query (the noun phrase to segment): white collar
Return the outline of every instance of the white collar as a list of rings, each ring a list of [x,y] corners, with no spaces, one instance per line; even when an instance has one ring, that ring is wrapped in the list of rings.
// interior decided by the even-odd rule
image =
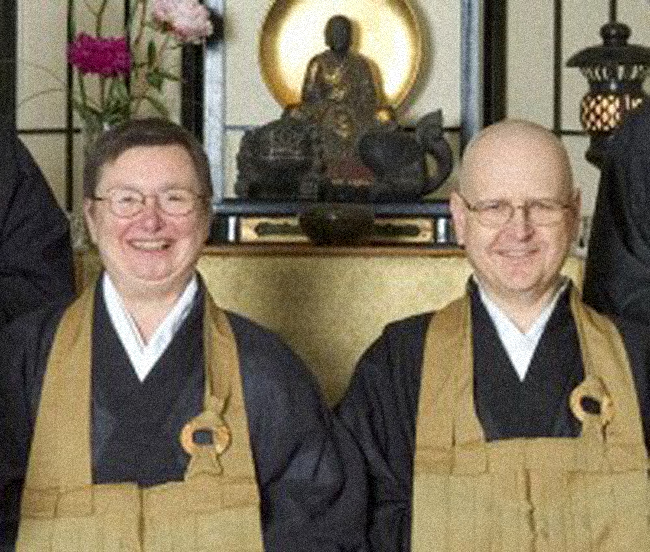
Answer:
[[[537,318],[526,332],[522,332],[506,314],[495,303],[476,278],[474,278],[478,288],[480,298],[495,326],[500,339],[521,381],[525,378],[535,351],[560,296],[568,286],[569,282],[568,278],[564,278],[554,295],[544,307]]]
[[[168,346],[178,330],[187,317],[193,305],[198,287],[198,280],[195,273],[172,308],[158,327],[147,344],[145,344],[132,316],[127,310],[121,297],[110,278],[107,272],[104,272],[102,285],[104,301],[111,321],[126,352],[137,376],[142,383]]]

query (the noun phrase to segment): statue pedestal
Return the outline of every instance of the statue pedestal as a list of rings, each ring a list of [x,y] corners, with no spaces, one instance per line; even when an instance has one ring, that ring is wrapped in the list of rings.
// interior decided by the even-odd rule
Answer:
[[[301,245],[310,243],[309,237],[300,223],[300,217],[309,212],[331,213],[337,204],[322,202],[296,201],[255,201],[234,199],[221,202],[214,206],[214,220],[209,240],[209,244],[269,244],[288,243]],[[372,213],[374,220],[370,229],[364,233],[363,244],[374,246],[390,245],[401,246],[407,245],[425,248],[448,249],[456,246],[449,209],[447,201],[422,201],[402,203],[383,203],[351,202],[341,205],[353,214],[358,210]],[[359,217],[359,226],[364,227],[363,221],[368,217]],[[346,240],[345,235],[337,234],[340,238],[339,243]],[[344,215],[338,220],[349,220]]]

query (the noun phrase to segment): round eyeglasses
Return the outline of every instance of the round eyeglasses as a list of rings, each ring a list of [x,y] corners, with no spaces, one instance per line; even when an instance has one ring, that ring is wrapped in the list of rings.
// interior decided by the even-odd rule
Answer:
[[[148,197],[153,197],[162,211],[166,214],[172,216],[183,216],[189,214],[195,210],[199,199],[205,198],[204,196],[183,188],[171,188],[152,194],[144,194],[138,190],[126,188],[114,188],[107,191],[104,196],[92,196],[94,201],[107,201],[110,211],[119,218],[131,218],[143,211]]]
[[[561,223],[566,211],[574,209],[574,203],[565,203],[551,199],[530,199],[519,205],[515,205],[506,200],[489,200],[472,203],[458,193],[467,209],[476,216],[478,223],[487,227],[499,227],[509,222],[513,217],[517,209],[521,209],[526,219],[534,226],[552,226]]]

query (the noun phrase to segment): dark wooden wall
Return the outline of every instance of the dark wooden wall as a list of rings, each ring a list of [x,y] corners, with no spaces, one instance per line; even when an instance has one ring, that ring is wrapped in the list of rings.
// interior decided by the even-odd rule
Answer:
[[[3,127],[10,126],[15,128],[16,98],[15,86],[16,80],[16,34],[17,0],[0,0],[0,115],[0,121]]]

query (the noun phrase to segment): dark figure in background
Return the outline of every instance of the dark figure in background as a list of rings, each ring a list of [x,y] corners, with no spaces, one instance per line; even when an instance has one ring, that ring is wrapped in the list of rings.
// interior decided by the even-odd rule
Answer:
[[[68,221],[58,205],[43,175],[27,149],[12,130],[4,129],[0,132],[0,328],[19,315],[49,302],[67,302],[74,296],[74,271]]]
[[[584,301],[601,312],[614,314],[650,325],[650,103],[643,107],[630,113],[625,121],[612,138],[603,165],[589,243],[583,292]]]
[[[324,405],[311,373],[278,337],[248,319],[216,306],[195,268],[210,228],[211,181],[207,157],[193,135],[175,124],[161,119],[133,120],[102,135],[87,158],[84,173],[84,212],[92,241],[96,244],[106,271],[67,308],[50,307],[28,313],[7,326],[0,336],[0,548],[12,551],[17,537],[17,551],[86,552],[94,550],[218,550],[222,552],[356,552],[364,549],[365,483],[363,463],[353,442]]]
[[[611,321],[583,304],[577,291],[560,272],[578,229],[581,196],[573,184],[568,156],[562,142],[545,128],[524,121],[503,121],[481,131],[465,150],[459,178],[460,188],[451,194],[450,203],[458,242],[463,245],[473,270],[465,295],[438,311],[421,314],[390,324],[362,357],[338,413],[365,450],[370,480],[369,537],[373,552],[483,552],[487,550],[517,550],[567,552],[604,550],[620,552],[650,550],[648,510],[648,449],[650,441],[650,390],[648,386],[650,343],[648,327],[625,320]]]

